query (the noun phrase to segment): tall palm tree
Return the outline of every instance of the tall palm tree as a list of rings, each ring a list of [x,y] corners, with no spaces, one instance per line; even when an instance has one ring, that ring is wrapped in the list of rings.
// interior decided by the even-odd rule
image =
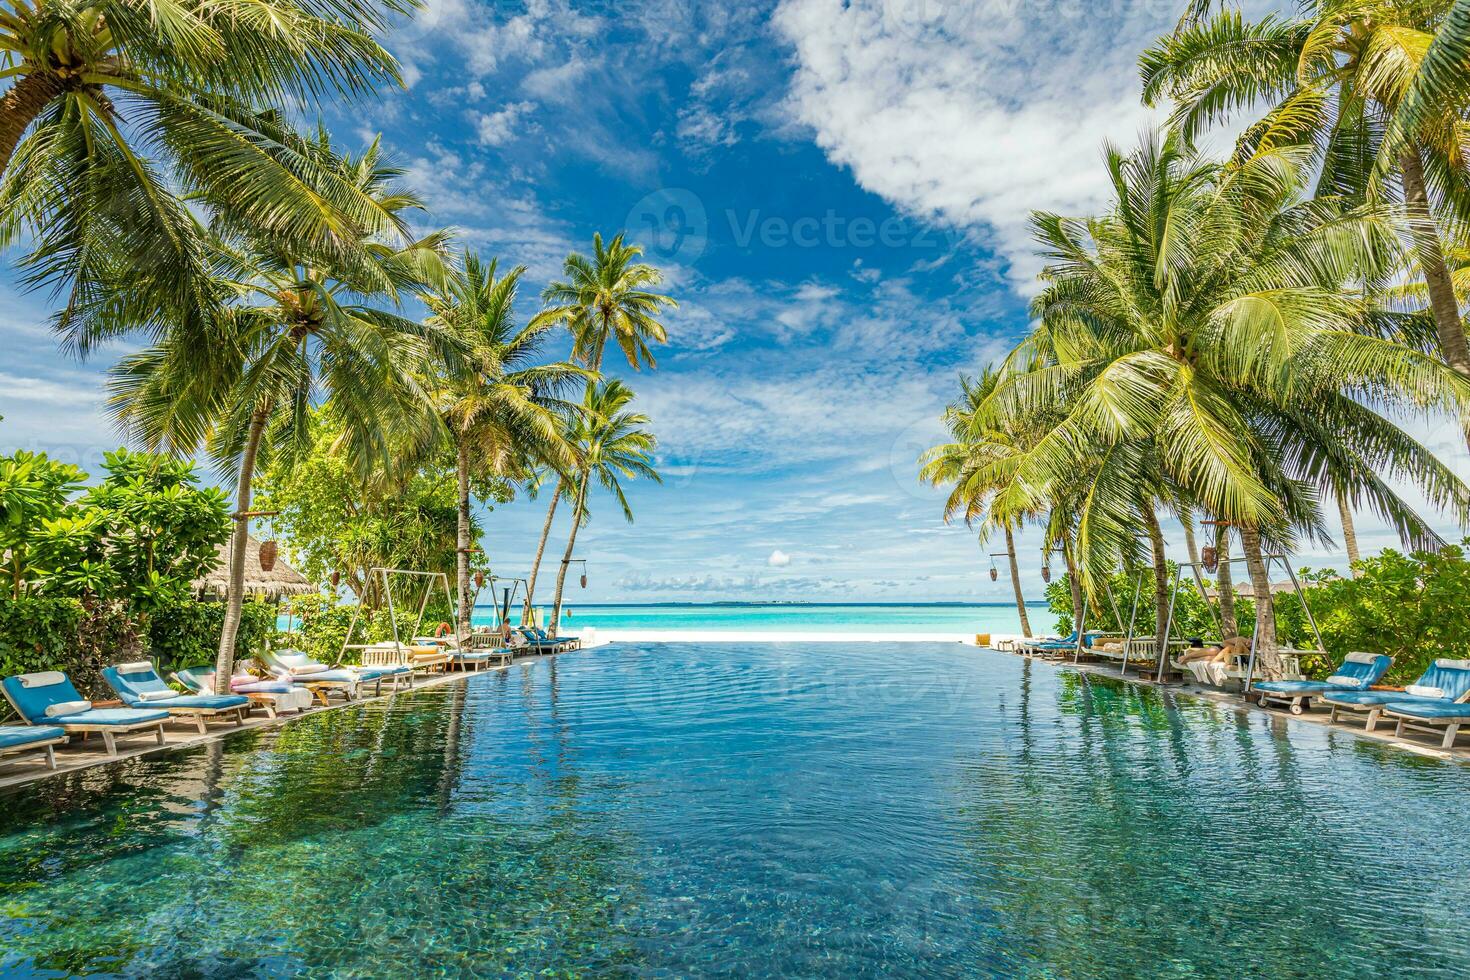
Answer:
[[[1084,220],[1037,213],[1032,221],[1048,262],[1033,313],[1039,325],[1010,358],[1014,365],[977,413],[982,420],[1052,411],[1059,420],[1019,460],[991,507],[998,517],[1031,512],[1087,474],[1077,509],[1082,575],[1092,592],[1095,575],[1119,564],[1141,520],[1162,566],[1154,501],[1183,501],[1239,528],[1253,586],[1268,595],[1265,548],[1287,542],[1292,528],[1322,534],[1314,489],[1324,443],[1363,447],[1364,459],[1395,458],[1407,472],[1425,474],[1436,496],[1458,498],[1464,489],[1425,450],[1365,403],[1393,410],[1470,407],[1470,384],[1437,358],[1378,333],[1365,301],[1342,290],[1344,282],[1373,278],[1392,244],[1392,223],[1372,211],[1347,209],[1329,199],[1303,200],[1307,161],[1303,149],[1264,150],[1230,166],[1213,164],[1174,137],[1147,140],[1132,154],[1106,150],[1116,200],[1106,215]],[[1360,468],[1354,479],[1393,514],[1409,512],[1382,481],[1370,484]]]
[[[1007,464],[1024,446],[1027,434],[1035,429],[1024,418],[1010,417],[986,425],[982,415],[977,423],[978,411],[994,390],[999,378],[997,371],[985,370],[976,380],[962,375],[960,399],[946,408],[944,420],[953,441],[930,448],[921,458],[920,478],[934,485],[952,486],[945,503],[944,518],[946,523],[959,513],[970,526],[980,517],[979,534],[982,547],[994,527],[998,526],[1004,535],[1014,596],[1023,635],[1030,639],[1032,632],[1019,577],[1014,531],[1020,520],[1011,518],[992,523],[987,516],[988,503],[1007,478]]]
[[[566,325],[574,338],[574,358],[599,373],[608,342],[616,342],[632,368],[655,367],[651,344],[667,342],[667,332],[659,317],[678,306],[673,298],[651,291],[664,281],[657,267],[641,262],[642,247],[626,244],[621,233],[605,244],[600,234],[594,234],[592,257],[573,252],[564,260],[562,280],[551,282],[541,294],[546,306],[539,318]],[[560,499],[573,495],[573,489],[565,480],[559,480],[550,500],[535,559],[528,578],[526,616],[530,615],[541,561]]]
[[[1196,0],[1178,29],[1155,44],[1140,58],[1145,102],[1152,105],[1166,98],[1175,103],[1174,118],[1188,139],[1234,112],[1269,102],[1267,116],[1247,129],[1238,143],[1237,158],[1291,144],[1311,144],[1320,173],[1316,192],[1355,198],[1386,189],[1373,175],[1390,172],[1399,187],[1418,268],[1428,289],[1442,355],[1461,375],[1470,376],[1470,356],[1446,260],[1439,219],[1470,219],[1470,172],[1462,149],[1464,99],[1420,97],[1403,113],[1406,93],[1429,91],[1432,80],[1415,87],[1438,27],[1451,7],[1447,0],[1404,3],[1397,0],[1311,0],[1297,17],[1268,16],[1251,24],[1232,8],[1208,17],[1209,0]],[[1455,61],[1442,43],[1430,68]],[[1465,48],[1455,70],[1465,72]]]
[[[134,3],[121,0],[0,0],[0,62],[10,86],[0,98],[0,246],[27,242],[28,283],[73,287],[59,323],[66,329],[77,306],[104,301],[109,291],[125,288],[136,305],[178,305],[206,286],[209,249],[192,235],[192,222],[176,191],[281,240],[352,245],[363,231],[382,234],[392,224],[375,204],[309,152],[270,107],[313,103],[320,95],[359,96],[400,80],[396,62],[375,40],[396,18],[417,8],[419,0],[338,0],[326,5],[295,0],[256,0],[250,4],[182,0],[166,3]]]
[[[542,348],[554,323],[540,319],[517,327],[514,303],[524,267],[517,267],[497,279],[497,262],[484,263],[472,252],[464,253],[459,274],[451,278],[445,288],[422,297],[430,312],[430,323],[458,340],[464,350],[452,350],[449,362],[442,365],[435,400],[455,449],[458,505],[457,576],[459,636],[469,634],[473,601],[470,591],[470,485],[474,473],[508,479],[524,477],[533,464],[549,465],[559,472],[570,472],[574,462],[571,447],[564,437],[560,416],[575,409],[561,397],[588,372],[567,362],[541,364]]]
[[[345,448],[365,478],[392,466],[394,442],[423,424],[431,394],[420,383],[428,360],[447,361],[460,342],[438,327],[421,324],[390,309],[403,297],[443,284],[445,233],[439,232],[414,240],[378,240],[365,251],[367,261],[333,262],[321,255],[293,255],[234,234],[212,238],[212,305],[169,325],[160,342],[122,360],[113,371],[111,408],[127,434],[147,447],[189,452],[205,441],[218,461],[237,473],[236,511],[226,611],[216,664],[222,688],[230,676],[241,606],[252,479],[263,458],[275,452],[286,466],[310,448],[312,408],[322,395],[342,423]],[[382,163],[376,142],[361,157],[337,156],[323,133],[312,149],[323,164],[332,159],[341,179],[351,181],[400,221],[420,204],[395,184],[401,172]]]
[[[657,440],[647,428],[651,420],[645,415],[627,410],[635,395],[623,382],[613,379],[589,384],[585,393],[582,410],[576,417],[574,436],[577,472],[573,500],[573,519],[564,555],[558,571],[551,627],[554,633],[559,627],[565,579],[579,528],[584,521],[589,493],[594,482],[616,498],[626,521],[632,523],[633,515],[620,480],[643,477],[662,482],[651,461]]]

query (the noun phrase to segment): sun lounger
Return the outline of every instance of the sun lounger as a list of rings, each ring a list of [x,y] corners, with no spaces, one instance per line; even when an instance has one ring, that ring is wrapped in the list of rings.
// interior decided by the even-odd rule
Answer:
[[[242,695],[181,694],[171,688],[162,680],[149,662],[139,661],[103,668],[102,677],[129,708],[165,710],[171,717],[192,719],[200,733],[206,733],[206,719],[232,715],[237,725],[242,725],[250,706],[250,700]]]
[[[1288,708],[1292,714],[1301,714],[1310,704],[1310,698],[1332,694],[1366,690],[1381,679],[1392,663],[1392,658],[1385,655],[1351,651],[1333,675],[1324,680],[1294,680],[1262,681],[1254,684],[1251,693],[1258,696],[1258,702],[1265,707],[1274,704]]]
[[[244,674],[238,674],[231,678],[230,688],[233,693],[245,697],[263,709],[269,718],[276,718],[281,711],[302,711],[311,706],[313,698],[309,690],[285,680],[267,680]],[[215,671],[212,666],[200,666],[182,669],[174,673],[174,678],[186,689],[197,694],[209,694],[213,693]]]
[[[341,694],[348,701],[358,697],[365,678],[355,669],[343,667],[331,668],[300,651],[285,649],[263,653],[264,665],[276,679],[290,682],[307,688],[325,704],[329,693],[334,692]]]
[[[1335,692],[1323,695],[1321,699],[1331,707],[1331,720],[1337,722],[1344,712],[1365,713],[1365,731],[1373,731],[1386,705],[1393,703],[1400,714],[1407,708],[1429,705],[1450,705],[1463,702],[1470,697],[1470,660],[1442,659],[1435,661],[1414,684],[1408,685],[1404,691],[1361,691]]]
[[[1395,736],[1402,737],[1406,728],[1438,734],[1443,729],[1441,747],[1445,749],[1453,748],[1460,725],[1470,723],[1470,704],[1462,702],[1388,702],[1383,707],[1383,714],[1396,719]]]
[[[59,727],[69,734],[101,733],[108,755],[116,756],[115,738],[135,734],[154,733],[159,745],[164,744],[163,724],[170,718],[165,710],[122,708],[93,708],[91,701],[83,698],[62,671],[45,671],[7,677],[0,681],[0,690],[25,722],[33,726]]]
[[[496,646],[488,647],[462,647],[455,645],[450,637],[414,637],[414,645],[433,645],[438,647],[447,660],[449,666],[465,670],[473,669],[477,671],[492,663],[501,664],[511,663],[514,653],[510,649]]]
[[[0,725],[0,756],[40,751],[44,753],[48,768],[53,770],[57,769],[54,752],[55,745],[65,742],[68,737],[65,731],[60,727],[44,725],[38,726]]]
[[[554,652],[560,652],[580,646],[580,640],[575,637],[552,637],[544,630],[538,627],[523,627],[520,631],[532,645],[550,649]]]

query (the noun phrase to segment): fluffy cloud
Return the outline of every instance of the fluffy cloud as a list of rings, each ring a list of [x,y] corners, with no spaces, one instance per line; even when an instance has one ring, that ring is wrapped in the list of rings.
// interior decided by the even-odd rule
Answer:
[[[794,47],[796,66],[787,107],[794,119],[810,127],[818,144],[865,188],[912,213],[962,227],[984,228],[1009,264],[1013,281],[1029,281],[1039,266],[1031,254],[1026,218],[1033,207],[1078,214],[1100,206],[1108,192],[1098,150],[1105,138],[1126,141],[1154,117],[1140,105],[1134,57],[1150,39],[1173,24],[1178,4],[1161,2],[1025,4],[1001,0],[943,3],[909,0],[784,0],[773,19],[778,31]]]
[[[767,560],[767,564],[771,567],[785,567],[789,565],[791,560],[790,556],[785,552],[779,549],[772,551]]]
[[[479,115],[477,122],[477,130],[480,143],[486,146],[498,146],[504,144],[517,134],[518,128],[524,119],[535,107],[534,103],[523,101],[508,104],[498,111]]]

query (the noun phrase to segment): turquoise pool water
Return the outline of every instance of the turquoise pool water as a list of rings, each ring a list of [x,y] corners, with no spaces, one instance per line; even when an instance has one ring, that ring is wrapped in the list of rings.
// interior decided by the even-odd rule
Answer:
[[[579,604],[574,595],[566,607],[565,629],[577,630],[591,626],[601,630],[696,630],[750,632],[945,633],[972,634],[978,632],[1019,635],[1022,629],[1014,603],[890,604],[759,603],[755,604]],[[1043,602],[1028,607],[1028,618],[1038,634],[1052,631],[1056,619]],[[476,624],[493,624],[496,614],[492,606],[478,606],[473,617]],[[518,622],[521,607],[514,605],[513,613]],[[542,615],[551,616],[548,606]]]
[[[1470,976],[1470,839],[1463,833],[1470,769],[1404,754],[1315,726],[1264,719],[956,645],[668,645],[602,647],[229,739],[206,748],[112,766],[0,796],[0,973],[11,975],[239,976],[516,974],[1125,977]]]

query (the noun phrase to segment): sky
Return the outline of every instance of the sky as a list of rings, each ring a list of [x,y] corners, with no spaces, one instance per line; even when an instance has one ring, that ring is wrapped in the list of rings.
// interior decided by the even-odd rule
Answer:
[[[1139,103],[1136,54],[1179,17],[1180,0],[846,0],[743,3],[429,0],[426,10],[384,41],[403,64],[406,88],[377,99],[323,110],[339,143],[355,147],[381,133],[386,151],[428,205],[423,227],[450,226],[480,254],[527,267],[522,303],[528,315],[568,251],[590,251],[592,234],[625,232],[666,275],[664,291],[678,299],[654,372],[608,366],[631,382],[658,438],[663,485],[630,484],[635,523],[625,525],[610,499],[595,497],[575,552],[590,563],[585,601],[1008,601],[1008,581],[990,582],[988,551],[968,529],[943,523],[940,492],[918,484],[916,457],[944,436],[938,417],[963,372],[973,373],[1005,352],[1027,328],[1026,306],[1039,266],[1026,225],[1031,208],[1086,215],[1107,201],[1099,147],[1109,139],[1126,146],[1160,117]],[[10,268],[0,271],[0,449],[42,449],[94,468],[117,441],[102,410],[102,377],[115,349],[82,364],[59,352],[45,325],[50,298],[18,291]],[[516,501],[484,516],[485,547],[496,575],[525,575],[543,520],[545,501]],[[1040,534],[1029,530],[1018,541],[1024,587],[1040,599]],[[1465,453],[1449,426],[1424,426],[1421,435],[1466,475]],[[1365,552],[1394,543],[1381,521],[1364,513],[1359,530]],[[1298,563],[1342,565],[1342,555],[1316,546]],[[559,555],[568,526],[563,514],[547,552]],[[1182,558],[1183,536],[1171,525],[1169,543]]]

